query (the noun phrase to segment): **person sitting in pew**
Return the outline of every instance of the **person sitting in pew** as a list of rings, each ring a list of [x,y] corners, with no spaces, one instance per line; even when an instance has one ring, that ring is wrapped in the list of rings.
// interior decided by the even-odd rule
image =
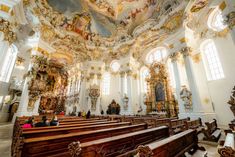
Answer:
[[[49,126],[48,121],[47,123],[47,118],[48,117],[44,116],[42,117],[42,121],[35,124],[35,127],[44,127]]]
[[[50,122],[50,126],[59,126],[59,122],[57,116],[55,114]]]
[[[91,115],[91,113],[89,109],[86,115],[86,119],[89,119]]]
[[[33,123],[34,117],[30,117],[25,123],[22,127],[23,128],[32,128],[33,127]]]
[[[78,117],[81,117],[82,114],[80,110],[78,113]]]

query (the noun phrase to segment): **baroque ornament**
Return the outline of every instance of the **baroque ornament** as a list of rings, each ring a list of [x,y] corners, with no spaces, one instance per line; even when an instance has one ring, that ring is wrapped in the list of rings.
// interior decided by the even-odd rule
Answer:
[[[14,42],[16,39],[16,35],[14,31],[13,33],[13,28],[10,23],[10,22],[0,17],[0,31],[4,33],[4,40],[8,41],[10,44]]]
[[[94,111],[96,110],[96,105],[98,97],[99,99],[100,93],[100,87],[99,86],[94,84],[95,85],[90,86],[89,93],[89,95],[91,99],[91,110]]]

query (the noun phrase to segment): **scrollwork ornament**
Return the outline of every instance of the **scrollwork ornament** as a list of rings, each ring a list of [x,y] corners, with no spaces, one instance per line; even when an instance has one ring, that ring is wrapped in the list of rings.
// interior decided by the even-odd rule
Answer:
[[[235,156],[235,152],[231,147],[225,146],[225,147],[218,149],[219,154],[224,157],[234,157]]]
[[[9,21],[6,20],[0,17],[0,31],[4,33],[4,40],[8,41],[10,44],[14,42],[16,39],[16,35],[13,31],[13,29]]]
[[[225,21],[223,22],[229,25],[227,26],[231,29],[233,29],[233,28],[235,25],[235,11],[231,12],[227,15]]]
[[[137,152],[138,156],[141,157],[152,157],[153,156],[153,152],[152,151],[149,147],[150,146],[146,146],[140,145],[139,147],[138,145]]]
[[[73,142],[68,145],[68,148],[70,153],[72,157],[78,157],[81,153],[82,149],[81,148],[81,144],[78,140],[78,142]]]

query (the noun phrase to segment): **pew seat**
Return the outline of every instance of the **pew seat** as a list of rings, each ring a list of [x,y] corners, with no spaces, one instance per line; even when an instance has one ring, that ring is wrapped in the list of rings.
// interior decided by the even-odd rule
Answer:
[[[221,134],[222,131],[217,127],[217,122],[215,119],[209,122],[206,122],[205,124],[207,128],[206,129],[204,128],[203,127],[202,131],[204,135],[204,140],[215,142],[218,142],[219,138],[220,138]]]
[[[113,157],[124,153],[131,150],[135,149],[138,145],[150,143],[157,140],[161,140],[165,138],[169,137],[169,132],[168,127],[164,126],[161,127],[148,129],[131,133],[121,135],[112,137],[110,138],[105,138],[98,140],[88,142],[84,143],[80,143],[79,141],[71,143],[69,146],[69,152],[62,154],[54,155],[50,157],[66,157],[73,156],[77,154],[82,157],[95,157],[99,156],[106,157]]]
[[[163,139],[159,141],[156,141],[146,145],[141,145],[136,149],[120,155],[117,157],[128,157],[139,156],[158,157],[179,157],[184,156],[185,152],[190,152],[188,153],[193,154],[197,149],[204,150],[205,152],[205,148],[201,147],[198,146],[198,140],[196,130],[194,130],[190,129],[180,133],[167,138]]]

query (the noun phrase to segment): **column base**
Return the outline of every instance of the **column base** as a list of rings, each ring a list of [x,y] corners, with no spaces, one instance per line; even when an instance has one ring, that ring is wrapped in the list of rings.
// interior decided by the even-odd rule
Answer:
[[[185,118],[190,117],[191,121],[192,120],[196,119],[201,118],[203,123],[206,122],[208,122],[214,119],[216,119],[216,114],[213,112],[206,112],[208,113],[204,112],[193,112],[191,113],[179,113],[179,118]]]

